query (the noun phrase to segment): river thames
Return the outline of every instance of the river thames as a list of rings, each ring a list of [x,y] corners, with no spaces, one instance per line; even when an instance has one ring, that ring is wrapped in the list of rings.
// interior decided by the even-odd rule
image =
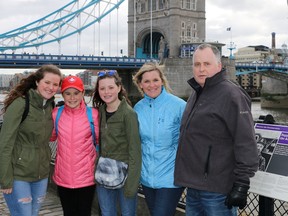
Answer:
[[[261,104],[260,101],[253,101],[252,104],[252,112],[253,118],[255,121],[259,119],[259,116],[263,115],[264,116],[268,114],[271,114],[274,118],[276,122],[283,124],[287,124],[288,120],[288,109],[273,109],[261,108]],[[61,94],[56,94],[55,97],[56,104],[59,101],[63,100]],[[6,95],[4,94],[0,94],[0,102],[3,101]],[[86,96],[85,97],[85,101],[90,105],[89,103],[91,98]],[[0,120],[2,120],[2,114],[0,117]],[[2,109],[2,106],[1,107]]]

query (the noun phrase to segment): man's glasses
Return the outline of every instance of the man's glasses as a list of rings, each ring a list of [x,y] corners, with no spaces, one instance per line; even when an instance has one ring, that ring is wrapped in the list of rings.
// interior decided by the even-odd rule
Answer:
[[[106,71],[99,71],[97,74],[98,77],[102,77],[107,75],[108,76],[112,76],[118,73],[117,72],[116,70],[108,70]]]

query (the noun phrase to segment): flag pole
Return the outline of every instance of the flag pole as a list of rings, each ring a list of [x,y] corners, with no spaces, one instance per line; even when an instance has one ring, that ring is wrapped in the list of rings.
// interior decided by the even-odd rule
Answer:
[[[232,54],[233,49],[236,49],[236,47],[233,41],[232,40],[232,30],[231,29],[233,28],[229,27],[225,30],[230,31],[230,44],[228,48],[230,50],[230,54],[229,59],[234,59],[233,52]]]

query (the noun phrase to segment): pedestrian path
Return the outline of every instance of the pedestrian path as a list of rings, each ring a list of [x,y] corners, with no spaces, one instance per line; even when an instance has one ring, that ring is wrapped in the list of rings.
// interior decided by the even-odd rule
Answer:
[[[46,198],[39,213],[39,216],[63,216],[63,213],[59,198],[58,197],[56,194],[55,190],[50,188],[48,190]],[[0,215],[3,216],[10,216],[9,211],[6,204],[2,193],[0,193]],[[99,216],[96,209],[93,209],[92,214],[92,216]]]
[[[39,213],[39,216],[63,216],[63,213],[59,198],[57,195],[55,188],[50,184],[48,188],[47,195],[45,200]],[[145,202],[143,195],[139,194],[138,195],[137,215],[140,216],[149,216],[148,209]],[[9,211],[6,204],[2,193],[0,193],[0,216],[10,216]],[[92,216],[100,216],[98,209],[97,201],[95,199],[94,201],[92,211]],[[175,215],[176,216],[183,216],[186,214],[182,211],[179,211],[179,208]]]

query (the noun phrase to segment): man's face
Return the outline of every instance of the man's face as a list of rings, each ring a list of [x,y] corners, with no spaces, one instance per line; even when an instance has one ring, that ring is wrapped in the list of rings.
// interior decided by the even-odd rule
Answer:
[[[211,77],[212,77],[217,73],[221,71],[222,66],[221,62],[219,62],[211,49],[212,48],[205,48],[202,50],[196,50],[194,54],[193,61],[193,71],[194,77],[197,83],[202,87],[204,87],[205,82],[206,78]]]

